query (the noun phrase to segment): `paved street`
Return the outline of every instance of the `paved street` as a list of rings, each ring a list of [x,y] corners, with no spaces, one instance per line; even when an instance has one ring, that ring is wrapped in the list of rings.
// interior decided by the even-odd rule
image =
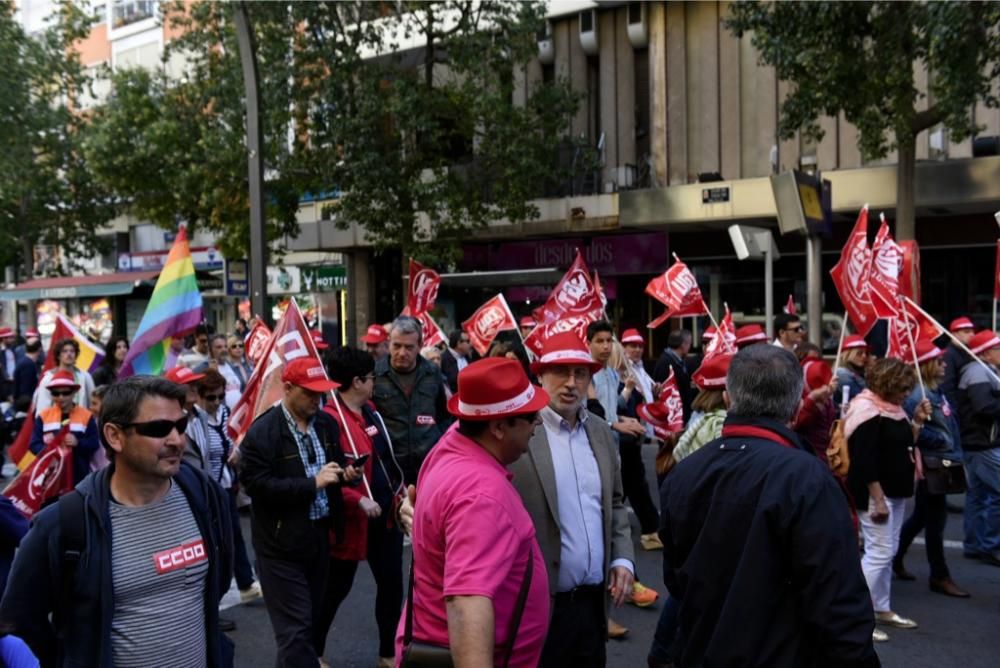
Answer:
[[[910,631],[888,629],[891,641],[877,646],[883,665],[913,668],[993,668],[1000,663],[1000,570],[961,557],[961,516],[952,514],[949,518],[947,555],[954,580],[973,594],[971,599],[961,600],[930,593],[926,587],[927,566],[922,544],[915,544],[907,558],[907,567],[920,578],[917,582],[893,584],[893,605],[897,611],[918,621],[921,627]],[[374,585],[370,572],[362,565],[354,586],[329,635],[326,657],[331,666],[373,668],[376,659],[377,637],[374,615]],[[238,627],[232,636],[237,645],[237,667],[271,667],[274,662],[274,643],[263,602],[253,604],[232,606],[223,615],[236,620]],[[613,616],[632,631],[627,640],[608,644],[608,666],[628,668],[645,666],[645,658],[659,614],[659,602],[651,609],[641,609],[626,605]],[[639,576],[662,594],[661,557],[659,552],[645,552],[637,548]],[[646,448],[647,471],[652,471],[652,450]],[[249,522],[244,517],[244,528],[249,538]],[[639,530],[633,521],[633,531]]]

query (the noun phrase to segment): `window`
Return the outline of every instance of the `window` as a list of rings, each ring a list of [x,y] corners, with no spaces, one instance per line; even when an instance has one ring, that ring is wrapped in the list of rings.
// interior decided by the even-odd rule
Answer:
[[[93,0],[90,9],[90,14],[95,20],[94,28],[95,27],[107,21],[107,4],[106,0]]]
[[[113,8],[113,24],[115,28],[126,26],[155,16],[157,3],[153,0],[115,0]]]
[[[630,2],[628,8],[628,24],[633,25],[642,23],[642,2]]]
[[[634,129],[636,146],[636,158],[641,158],[650,153],[650,92],[649,69],[649,54],[648,49],[634,51],[634,85],[635,125]]]

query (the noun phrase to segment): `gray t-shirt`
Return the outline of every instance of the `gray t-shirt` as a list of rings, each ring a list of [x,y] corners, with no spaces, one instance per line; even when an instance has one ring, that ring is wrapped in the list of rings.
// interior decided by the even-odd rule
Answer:
[[[204,667],[207,663],[204,610],[204,594],[209,566],[207,548],[186,498],[179,486],[174,484],[162,500],[144,507],[127,507],[112,501],[110,508],[112,535],[112,574],[114,605],[111,634],[112,661],[115,667]]]

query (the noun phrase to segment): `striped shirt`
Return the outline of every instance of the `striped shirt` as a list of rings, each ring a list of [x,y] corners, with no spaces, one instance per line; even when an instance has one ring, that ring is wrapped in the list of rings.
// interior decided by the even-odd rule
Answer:
[[[172,483],[170,491],[160,501],[141,507],[124,506],[112,501],[110,507],[112,542],[111,562],[114,605],[111,633],[112,664],[117,668],[163,666],[200,668],[207,665],[204,605],[209,564],[207,550],[195,518],[184,494],[178,485]]]
[[[296,422],[285,407],[284,402],[280,402],[281,409],[287,422],[289,428],[295,439],[307,478],[314,478],[326,463],[326,455],[315,430],[315,417],[309,418],[307,434],[299,430]],[[318,489],[309,512],[309,518],[314,521],[329,516],[329,503],[327,494]]]

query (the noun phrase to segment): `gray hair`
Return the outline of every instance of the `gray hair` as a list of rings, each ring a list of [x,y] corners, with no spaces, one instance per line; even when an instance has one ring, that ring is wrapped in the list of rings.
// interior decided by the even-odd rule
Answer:
[[[422,343],[422,326],[419,320],[410,316],[398,316],[393,322],[390,329],[390,334],[398,331],[402,334],[418,334],[418,345]]]
[[[730,414],[748,417],[770,418],[786,424],[795,417],[801,400],[804,381],[802,369],[794,355],[785,349],[770,345],[747,346],[738,352],[732,360],[727,374],[726,385],[731,404],[729,410]]]

